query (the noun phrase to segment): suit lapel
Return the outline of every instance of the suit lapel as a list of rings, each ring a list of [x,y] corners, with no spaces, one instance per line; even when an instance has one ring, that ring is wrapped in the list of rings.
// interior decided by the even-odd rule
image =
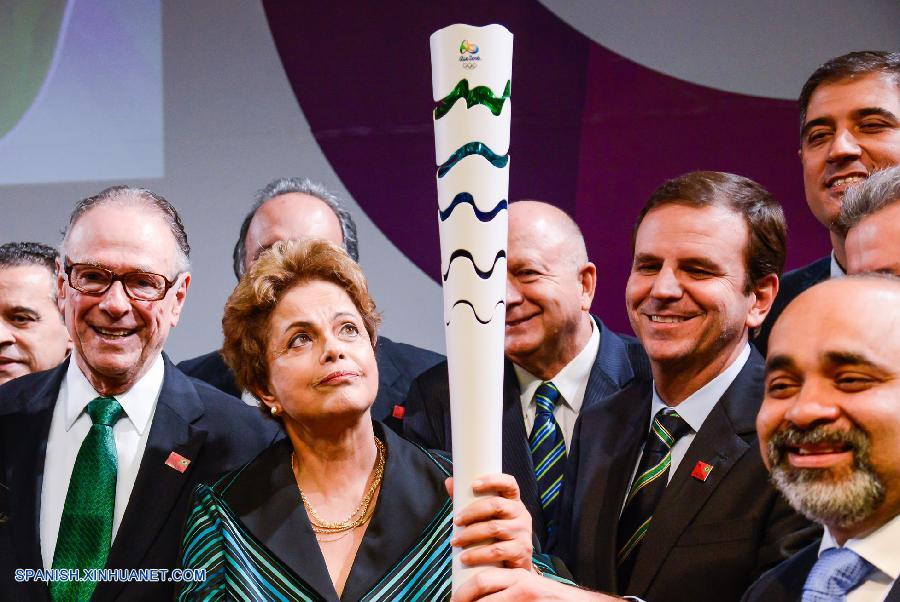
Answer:
[[[225,362],[223,357],[219,351],[215,351],[206,368],[207,371],[206,378],[200,378],[206,381],[227,393],[238,398],[242,397],[242,390],[236,383],[234,374]]]
[[[742,602],[794,602],[800,600],[805,582],[813,566],[817,560],[820,541],[816,541],[798,552],[761,576],[756,582],[751,585],[742,598]]]
[[[342,600],[359,600],[377,584],[409,553],[420,544],[420,536],[448,499],[443,483],[446,475],[428,456],[389,430],[376,424],[376,433],[386,444],[388,456],[381,488],[373,515],[358,549],[341,597]]]
[[[763,360],[756,351],[751,351],[751,356],[732,384],[711,411],[690,446],[661,498],[645,540],[641,546],[628,589],[638,595],[645,593],[653,579],[681,535],[737,462],[751,447],[740,435],[753,435],[755,415],[761,403],[763,380]],[[714,466],[706,481],[693,478],[691,473],[698,460]]]
[[[25,419],[8,422],[6,427],[5,456],[9,461],[5,480],[9,487],[8,496],[11,521],[11,536],[21,567],[38,569],[43,568],[40,539],[40,522],[41,498],[47,441],[54,409],[62,381],[68,367],[68,359],[47,374],[46,381],[36,392],[20,416]],[[36,586],[31,590],[45,600],[49,597],[47,586]]]
[[[207,435],[206,431],[192,425],[203,413],[203,406],[189,379],[181,373],[165,357],[165,375],[142,460],[123,519],[112,546],[107,564],[108,568],[130,568],[139,567],[144,556],[162,529],[197,464],[193,463],[182,473],[166,465],[166,460],[173,451],[190,460],[196,460]],[[125,584],[120,582],[101,582],[96,589],[97,597],[112,597]]]
[[[396,385],[397,381],[401,376],[401,372],[393,359],[390,349],[392,342],[380,336],[376,352],[376,359],[378,370],[378,391],[371,410],[372,416],[377,420],[383,420],[391,415],[395,404],[404,404],[406,392],[400,391]]]
[[[11,438],[7,444],[20,447],[16,464],[11,466],[9,483],[10,513],[13,518],[11,525],[13,540],[15,548],[24,562],[22,566],[40,568],[43,563],[40,544],[40,520],[41,496],[47,438],[53,412],[52,405],[40,412],[34,419],[26,421],[16,428],[17,438]]]
[[[387,455],[384,477],[373,516],[358,550],[342,594],[342,599],[355,600],[362,597],[418,543],[418,538],[447,498],[442,486],[445,475],[425,454],[390,431],[375,424],[377,435],[386,443]],[[224,497],[248,531],[299,577],[328,600],[336,601],[337,597],[318,543],[301,501],[290,463],[291,445],[286,438],[253,461],[230,486]]]
[[[534,532],[541,542],[545,541],[545,526],[534,473],[533,463],[528,442],[528,435],[525,428],[518,382],[511,362],[504,360],[504,372],[502,430],[502,466],[505,473],[514,476],[519,484],[521,499],[532,516]]]
[[[818,283],[826,280],[830,277],[831,267],[831,254],[822,259],[812,265],[805,282],[804,290]]]
[[[647,588],[682,533],[691,522],[709,497],[722,482],[736,462],[749,448],[748,444],[735,435],[722,409],[717,405],[707,418],[700,432],[694,440],[665,491],[654,514],[653,523],[641,547],[628,591],[645,592]],[[713,470],[705,482],[691,477],[690,473],[697,461],[703,461],[713,466]]]
[[[292,449],[288,437],[266,450],[244,469],[223,496],[247,530],[302,580],[328,600],[337,601],[337,595],[331,582],[327,568],[301,500],[290,462]]]
[[[617,335],[605,327],[599,319],[594,317],[595,325],[599,329],[600,339],[600,345],[590,373],[582,406],[583,411],[626,386],[633,379],[634,374],[629,361],[624,341]]]
[[[818,559],[818,551],[822,540],[817,540],[790,558],[784,561],[785,567],[779,566],[772,570],[778,574],[777,579],[773,579],[777,585],[778,591],[771,594],[777,596],[776,600],[799,600],[802,595],[802,591],[809,574]],[[771,595],[767,593],[766,598]]]
[[[650,382],[636,381],[598,406],[581,415],[575,460],[577,464],[569,467],[566,475],[579,493],[577,503],[573,510],[579,514],[573,523],[578,532],[572,534],[573,542],[579,542],[578,551],[573,553],[582,559],[577,565],[595,573],[593,582],[604,588],[614,589],[615,580],[616,537],[615,530],[621,509],[648,423],[651,393]]]

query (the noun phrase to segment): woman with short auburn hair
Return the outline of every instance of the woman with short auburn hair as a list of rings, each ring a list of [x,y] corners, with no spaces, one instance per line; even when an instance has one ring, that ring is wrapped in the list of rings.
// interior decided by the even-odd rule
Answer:
[[[187,583],[181,594],[182,599],[233,597],[255,599],[341,600],[450,599],[452,505],[443,481],[452,473],[447,456],[416,447],[372,420],[369,412],[377,391],[378,377],[374,353],[379,318],[360,267],[337,246],[324,240],[280,241],[262,255],[240,281],[225,307],[223,354],[241,386],[261,400],[261,408],[283,425],[286,437],[239,470],[229,474],[211,486],[199,485],[185,529],[182,567],[206,570],[206,581]],[[520,500],[516,481],[508,475],[486,475],[475,492],[485,495],[457,514],[458,529],[452,544],[463,547],[494,537],[495,543],[463,552],[460,560],[471,565],[492,562],[556,576],[553,566],[533,553],[530,516]]]

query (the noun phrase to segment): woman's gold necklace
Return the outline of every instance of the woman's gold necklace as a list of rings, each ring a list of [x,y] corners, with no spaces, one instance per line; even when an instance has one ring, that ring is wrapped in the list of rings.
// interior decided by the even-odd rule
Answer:
[[[342,534],[335,538],[328,539],[316,537],[321,541],[328,542],[341,539],[352,530],[366,523],[374,511],[373,497],[381,482],[383,476],[385,460],[385,452],[383,443],[375,436],[375,441],[378,453],[376,463],[373,469],[372,478],[372,483],[362,500],[346,519],[341,521],[326,521],[319,515],[309,502],[298,483],[297,485],[301,500],[309,516],[311,525],[315,534],[329,535]],[[299,468],[296,464],[296,456],[292,453],[292,465],[299,474]]]

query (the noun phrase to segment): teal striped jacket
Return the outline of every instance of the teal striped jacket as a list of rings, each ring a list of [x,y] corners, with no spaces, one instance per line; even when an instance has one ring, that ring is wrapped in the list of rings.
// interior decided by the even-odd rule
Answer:
[[[452,505],[442,483],[451,471],[449,460],[438,452],[427,452],[376,424],[376,432],[389,450],[377,506],[361,543],[341,596],[337,595],[300,499],[290,465],[290,443],[285,438],[241,469],[227,475],[211,486],[201,485],[195,490],[193,506],[185,527],[181,564],[183,568],[204,569],[206,579],[183,584],[179,600],[283,600],[287,601],[390,600],[450,600]],[[535,554],[535,562],[548,578],[562,579],[548,557]]]

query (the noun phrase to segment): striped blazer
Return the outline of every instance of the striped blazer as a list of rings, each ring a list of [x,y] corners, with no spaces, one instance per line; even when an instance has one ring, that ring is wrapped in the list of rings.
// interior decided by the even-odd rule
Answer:
[[[367,528],[340,598],[336,593],[301,500],[290,465],[291,447],[288,439],[281,440],[243,468],[227,475],[211,486],[198,485],[185,528],[181,567],[205,570],[205,580],[187,583],[179,595],[184,600],[254,599],[319,601],[354,600],[450,600],[452,504],[442,483],[452,471],[447,455],[424,451],[375,422],[376,433],[387,449],[384,475],[375,511]],[[556,574],[555,568],[539,555],[534,560],[548,577]]]

